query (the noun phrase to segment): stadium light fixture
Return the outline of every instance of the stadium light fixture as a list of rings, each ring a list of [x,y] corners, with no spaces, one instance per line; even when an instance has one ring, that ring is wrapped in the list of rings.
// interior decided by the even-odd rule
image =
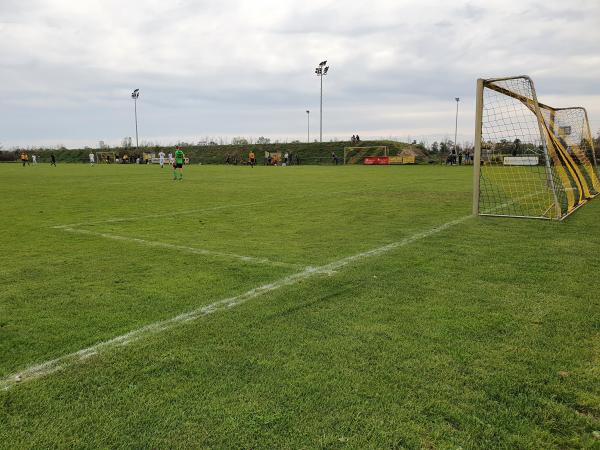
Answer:
[[[455,134],[454,147],[455,153],[458,157],[457,142],[457,133],[458,119],[459,103],[460,99],[459,97],[455,97],[456,105],[456,109],[455,128]]]
[[[329,68],[327,65],[327,60],[326,60],[319,63],[315,70],[316,75],[320,78],[320,142],[322,143],[322,126],[323,120],[322,122],[323,114],[323,77],[327,75]]]
[[[136,139],[136,149],[139,150],[138,131],[137,110],[137,100],[139,97],[139,93],[140,95],[139,89],[135,89],[131,94],[131,98],[134,99],[134,109],[135,119]]]

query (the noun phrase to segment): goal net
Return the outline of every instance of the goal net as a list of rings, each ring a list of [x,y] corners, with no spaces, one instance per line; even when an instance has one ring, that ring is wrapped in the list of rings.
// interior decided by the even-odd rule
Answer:
[[[113,152],[96,152],[96,162],[99,163],[114,163],[116,159],[116,154]]]
[[[474,169],[474,214],[485,215],[555,219],[563,219],[600,192],[600,183],[592,137],[586,111],[582,108],[554,108],[538,102],[534,85],[528,76],[510,78],[478,80]]]
[[[388,146],[360,146],[358,147],[344,147],[344,164],[362,164],[365,158],[374,157],[388,157]]]

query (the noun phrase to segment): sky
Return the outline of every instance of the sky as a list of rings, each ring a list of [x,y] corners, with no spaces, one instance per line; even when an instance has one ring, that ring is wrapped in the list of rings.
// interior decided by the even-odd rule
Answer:
[[[135,87],[141,90],[137,104],[140,143],[172,144],[178,141],[229,140],[234,137],[307,140],[308,124],[312,140],[318,137],[320,81],[313,71],[320,61],[327,60],[331,70],[323,81],[323,140],[345,139],[357,132],[364,141],[368,137],[431,141],[454,137],[456,97],[460,97],[458,142],[473,141],[476,78],[528,74],[534,79],[540,101],[555,106],[582,106],[588,109],[594,134],[600,125],[600,0],[489,0],[483,1],[361,0],[0,0],[0,145],[6,149],[17,146],[97,147],[100,140],[115,146],[126,136],[135,137],[134,103],[130,95]]]

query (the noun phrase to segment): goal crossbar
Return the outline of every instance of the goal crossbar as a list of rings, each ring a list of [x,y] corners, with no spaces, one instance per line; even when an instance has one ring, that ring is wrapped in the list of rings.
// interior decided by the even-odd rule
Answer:
[[[587,113],[583,107],[555,108],[538,102],[533,80],[526,76],[477,80],[477,99],[475,145],[473,210],[475,214],[516,217],[530,217],[562,220],[588,201],[600,193],[600,175]]]

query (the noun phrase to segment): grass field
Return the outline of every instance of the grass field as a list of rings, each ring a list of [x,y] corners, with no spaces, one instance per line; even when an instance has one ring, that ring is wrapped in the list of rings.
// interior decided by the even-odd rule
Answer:
[[[600,199],[591,202],[563,223],[471,217],[471,169],[464,167],[417,166],[409,167],[188,167],[183,182],[172,182],[170,170],[143,166],[42,165],[24,168],[13,164],[0,166],[1,215],[0,298],[0,448],[599,448],[600,428],[600,297],[597,284],[600,261]]]

